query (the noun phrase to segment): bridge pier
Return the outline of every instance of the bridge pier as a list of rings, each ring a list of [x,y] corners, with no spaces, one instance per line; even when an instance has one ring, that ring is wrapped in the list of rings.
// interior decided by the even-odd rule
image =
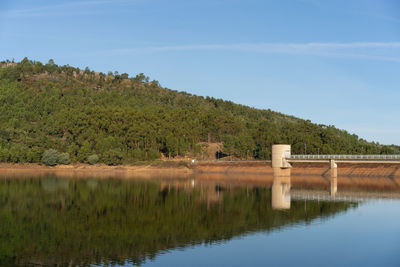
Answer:
[[[337,177],[337,165],[335,161],[336,160],[332,160],[331,158],[330,163],[330,176],[333,177]]]
[[[335,161],[336,160],[331,159],[330,162],[330,195],[333,196],[337,193],[337,165]]]
[[[333,169],[337,170],[337,165],[334,159],[330,159],[330,169],[333,170]]]

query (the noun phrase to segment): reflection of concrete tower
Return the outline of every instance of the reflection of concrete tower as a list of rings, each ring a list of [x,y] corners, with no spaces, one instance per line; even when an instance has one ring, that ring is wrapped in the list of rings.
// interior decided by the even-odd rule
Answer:
[[[329,178],[330,184],[330,195],[334,197],[337,192],[337,165],[334,160],[330,160],[330,180]]]
[[[332,176],[334,177],[330,177],[330,194],[331,196],[335,196],[337,192],[337,176]]]
[[[286,169],[274,168],[274,179],[273,181],[271,193],[272,193],[271,200],[271,205],[273,209],[290,209],[291,204],[290,191],[291,186],[290,181],[290,169]]]

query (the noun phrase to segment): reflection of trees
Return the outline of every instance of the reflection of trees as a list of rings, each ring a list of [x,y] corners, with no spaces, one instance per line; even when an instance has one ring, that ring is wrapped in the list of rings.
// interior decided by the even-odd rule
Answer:
[[[0,266],[30,263],[65,266],[76,264],[86,266],[90,264],[103,262],[114,263],[122,263],[127,260],[140,264],[147,258],[153,258],[162,250],[196,244],[203,242],[210,243],[220,240],[226,240],[250,231],[269,231],[291,223],[308,222],[318,217],[326,217],[349,208],[354,204],[342,203],[292,202],[291,211],[272,211],[270,189],[257,187],[250,189],[242,188],[224,189],[219,202],[207,202],[201,195],[200,189],[195,187],[191,190],[173,187],[163,191],[159,182],[123,180],[112,179],[108,180],[73,180],[15,179],[0,181]],[[201,190],[218,190],[215,186],[201,188]]]

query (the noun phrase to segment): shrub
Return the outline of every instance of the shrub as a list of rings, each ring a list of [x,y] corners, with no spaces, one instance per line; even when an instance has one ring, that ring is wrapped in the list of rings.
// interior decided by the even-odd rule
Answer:
[[[147,152],[147,160],[153,160],[157,159],[161,157],[161,155],[159,151],[154,149],[149,149]]]
[[[117,149],[111,149],[103,154],[102,157],[103,162],[108,165],[118,165],[122,163],[123,155],[122,151],[121,151]]]
[[[131,151],[131,155],[134,160],[143,160],[145,158],[145,154],[143,150],[139,149],[134,149]]]
[[[42,156],[42,163],[48,166],[55,166],[57,163],[59,158],[59,154],[57,150],[53,149],[49,149],[44,152]]]
[[[53,149],[49,149],[44,152],[41,161],[46,165],[50,166],[54,166],[58,164],[63,164],[67,165],[70,164],[70,158],[68,153],[59,153],[57,150]]]
[[[89,164],[91,165],[96,164],[99,160],[99,159],[98,155],[94,154],[92,155],[90,155],[87,159]]]
[[[71,163],[70,158],[68,153],[62,153],[58,154],[58,156],[57,163],[67,165]]]

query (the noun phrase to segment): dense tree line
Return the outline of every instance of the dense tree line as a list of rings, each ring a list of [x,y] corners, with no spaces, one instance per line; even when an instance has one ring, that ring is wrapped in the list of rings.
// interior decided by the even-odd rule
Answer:
[[[107,74],[94,72],[88,68],[84,70],[67,65],[58,67],[52,60],[45,64],[25,59],[18,63],[6,61],[1,62],[0,75],[0,162],[40,162],[45,150],[54,149],[62,153],[68,153],[72,162],[87,162],[89,157],[98,156],[101,163],[112,164],[129,163],[140,160],[154,160],[164,155],[168,157],[184,156],[201,157],[202,142],[222,142],[224,146],[224,153],[240,159],[250,158],[261,159],[269,159],[271,146],[274,142],[291,144],[293,153],[332,154],[394,154],[400,151],[398,146],[386,146],[363,140],[357,136],[331,126],[321,125],[269,110],[256,109],[215,98],[197,96],[164,88],[156,81],[152,81],[142,73],[132,77],[125,73],[111,72]]]
[[[205,186],[188,189],[171,186],[163,186],[160,182],[154,181],[107,179],[57,179],[53,176],[41,179],[4,179],[0,184],[0,266],[91,266],[95,264],[110,266],[127,263],[141,265],[145,260],[154,258],[164,250],[204,243],[210,244],[223,240],[227,240],[254,231],[269,232],[291,224],[309,223],[318,218],[324,219],[358,206],[354,203],[310,201],[293,201],[289,211],[274,211],[271,206],[271,190],[265,186],[248,189],[246,187],[224,188],[220,186]],[[215,194],[219,189],[220,201],[208,201],[207,196]]]

